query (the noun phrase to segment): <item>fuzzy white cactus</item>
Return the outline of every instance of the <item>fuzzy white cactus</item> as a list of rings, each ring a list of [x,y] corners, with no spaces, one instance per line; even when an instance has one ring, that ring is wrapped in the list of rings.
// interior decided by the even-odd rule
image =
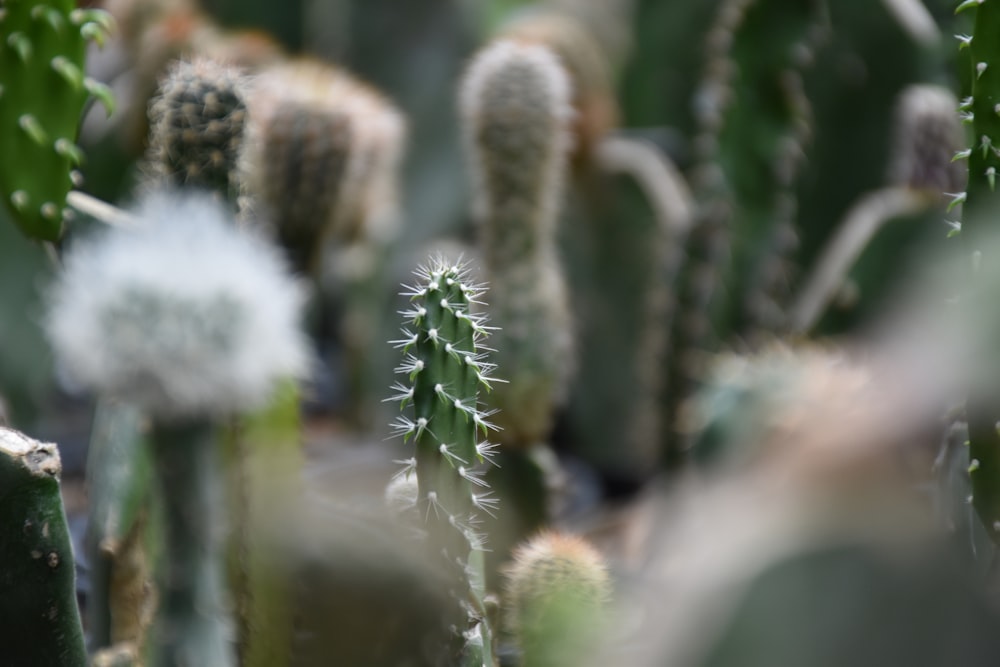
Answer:
[[[302,295],[299,286],[289,277],[278,253],[263,240],[235,228],[223,207],[206,196],[159,193],[148,196],[135,213],[141,224],[131,229],[114,228],[91,240],[80,241],[65,258],[65,269],[50,294],[47,330],[60,365],[72,380],[99,393],[128,398],[152,415],[172,417],[217,416],[254,409],[268,399],[276,381],[304,374],[307,364],[306,342],[298,327]]]

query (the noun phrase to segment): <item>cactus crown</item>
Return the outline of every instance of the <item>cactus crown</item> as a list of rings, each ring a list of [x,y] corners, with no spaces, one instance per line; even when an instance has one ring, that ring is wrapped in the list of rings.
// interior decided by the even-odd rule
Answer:
[[[150,106],[151,135],[150,140],[150,169],[156,177],[176,186],[193,186],[223,193],[234,200],[239,190],[237,166],[246,115],[244,96],[245,80],[240,71],[208,59],[176,62],[162,81],[157,95]]]

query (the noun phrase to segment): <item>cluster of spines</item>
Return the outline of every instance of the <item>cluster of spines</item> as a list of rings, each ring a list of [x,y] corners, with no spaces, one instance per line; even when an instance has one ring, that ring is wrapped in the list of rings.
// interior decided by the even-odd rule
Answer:
[[[959,36],[960,48],[969,50],[971,94],[959,104],[962,120],[972,126],[972,145],[957,154],[955,158],[967,160],[968,179],[965,191],[951,194],[949,209],[960,205],[964,207],[961,231],[973,260],[971,299],[981,298],[977,266],[997,259],[981,255],[986,246],[982,237],[990,229],[987,224],[1000,201],[996,187],[997,173],[1000,168],[1000,105],[996,101],[1000,95],[1000,60],[996,37],[1000,29],[1000,3],[995,0],[966,0],[956,7],[956,14],[975,8],[975,22],[972,36]],[[991,378],[977,378],[980,385],[969,399],[966,407],[969,433],[969,470],[973,494],[972,503],[991,540],[1000,545],[1000,434],[997,427],[1000,413],[996,398],[996,380]]]
[[[568,74],[548,47],[502,40],[483,49],[470,65],[461,85],[460,103],[470,164],[476,179],[478,214],[482,225],[481,242],[486,275],[493,289],[491,315],[503,330],[498,360],[510,382],[491,396],[490,405],[501,409],[502,445],[524,449],[547,439],[557,405],[565,398],[573,365],[572,325],[566,287],[556,247],[557,224],[571,144],[571,92]]]
[[[83,163],[83,153],[75,142],[83,107],[90,96],[98,98],[110,112],[113,106],[110,89],[84,74],[84,60],[87,43],[92,41],[102,44],[112,27],[111,17],[101,10],[74,9],[75,3],[66,0],[24,1],[0,4],[0,141],[8,159],[0,161],[0,193],[21,229],[30,236],[45,240],[57,240],[61,234],[63,222],[72,215],[65,207],[67,194],[82,178],[76,169]]]
[[[473,312],[485,287],[469,282],[468,267],[438,258],[416,272],[420,282],[402,292],[411,300],[411,308],[401,312],[406,321],[401,339],[390,342],[404,353],[404,360],[395,370],[407,379],[392,386],[396,394],[387,400],[398,402],[410,414],[399,416],[391,426],[394,435],[415,443],[416,454],[403,462],[399,475],[416,474],[418,482],[417,508],[431,537],[447,554],[465,568],[470,551],[484,548],[484,539],[475,528],[479,511],[492,514],[496,505],[480,472],[480,464],[492,462],[495,445],[479,439],[497,428],[490,420],[493,413],[480,408],[479,391],[491,389],[498,380],[491,375],[496,367],[485,359],[486,349],[479,344],[490,331],[483,316]]]
[[[150,145],[149,168],[155,178],[171,185],[195,187],[219,193],[234,201],[239,193],[239,173],[237,169],[246,117],[245,78],[239,70],[208,59],[178,61],[170,69],[162,81],[156,96],[150,106]]]

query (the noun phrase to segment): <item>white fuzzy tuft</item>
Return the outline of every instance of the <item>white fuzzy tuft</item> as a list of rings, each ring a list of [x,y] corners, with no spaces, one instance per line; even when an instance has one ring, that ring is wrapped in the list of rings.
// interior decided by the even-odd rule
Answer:
[[[132,229],[113,229],[94,239],[79,242],[65,259],[65,270],[50,293],[47,330],[59,362],[72,379],[100,393],[128,398],[158,417],[216,416],[253,409],[267,400],[277,380],[303,376],[307,365],[307,344],[298,324],[304,294],[291,279],[277,251],[261,239],[236,229],[223,208],[207,197],[155,192],[142,203],[137,214],[143,225]]]

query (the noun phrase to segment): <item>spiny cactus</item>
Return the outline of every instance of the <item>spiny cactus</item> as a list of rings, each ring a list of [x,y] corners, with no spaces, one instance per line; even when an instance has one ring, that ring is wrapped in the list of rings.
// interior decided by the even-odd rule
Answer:
[[[246,117],[245,79],[238,69],[207,59],[176,62],[161,81],[157,94],[150,106],[150,139],[148,168],[158,185],[189,186],[220,193],[233,201],[239,195],[238,162]]]
[[[371,228],[385,207],[394,206],[394,186],[405,133],[405,121],[386,99],[342,71],[319,62],[301,61],[271,68],[258,76],[250,103],[247,147],[242,162],[247,189],[275,226],[278,239],[287,250],[297,270],[315,275],[323,241],[332,236],[344,241],[380,235]]]
[[[75,598],[75,572],[70,538],[60,494],[61,465],[58,450],[54,444],[37,442],[15,431],[0,426],[0,524],[4,531],[0,546],[0,627],[5,628],[3,659],[6,664],[45,667],[86,665],[86,654],[80,617]]]
[[[398,417],[392,426],[395,434],[415,442],[416,455],[408,458],[400,475],[416,474],[418,485],[416,508],[434,548],[440,550],[455,573],[457,598],[469,607],[469,625],[463,629],[463,665],[491,665],[491,638],[483,600],[482,552],[485,538],[477,530],[480,512],[492,514],[497,507],[479,468],[491,460],[495,446],[479,438],[496,429],[490,419],[494,412],[480,410],[479,391],[494,388],[493,365],[487,361],[480,341],[488,332],[482,316],[471,312],[480,302],[484,287],[470,283],[467,267],[436,259],[416,273],[420,281],[405,292],[411,299],[411,308],[402,313],[406,319],[401,338],[393,343],[404,351],[404,361],[396,370],[408,380],[393,386],[398,393],[388,400],[398,400],[402,408],[410,408],[410,414]]]
[[[113,105],[110,90],[102,84],[84,75],[84,58],[88,43],[94,41],[102,44],[112,26],[110,16],[104,11],[77,9],[71,0],[6,0],[0,3],[0,143],[3,147],[5,159],[0,162],[0,195],[21,230],[32,238],[53,241],[60,237],[66,214],[66,196],[80,178],[76,168],[82,163],[83,153],[75,143],[82,110],[90,95],[99,98],[110,114]]]
[[[216,462],[216,424],[231,414],[252,410],[268,400],[278,382],[303,373],[306,349],[297,326],[301,297],[272,246],[235,228],[221,204],[207,198],[160,195],[147,200],[137,216],[143,223],[131,229],[114,229],[98,238],[75,246],[66,259],[64,271],[51,296],[48,331],[60,363],[79,383],[109,396],[129,396],[151,419],[149,442],[163,517],[165,552],[157,583],[158,605],[148,644],[150,665],[209,664],[234,665],[224,596],[221,555],[217,538],[224,481]]]
[[[460,101],[469,160],[476,182],[477,217],[481,220],[481,250],[485,266],[483,271],[492,288],[490,315],[500,328],[497,360],[510,384],[498,386],[488,403],[499,410],[500,442],[506,447],[525,448],[547,440],[555,410],[564,400],[573,366],[572,325],[564,279],[555,245],[557,221],[570,146],[570,92],[568,76],[553,54],[544,47],[501,41],[486,48],[472,62],[462,82]]]
[[[598,630],[611,590],[610,576],[603,559],[594,548],[581,538],[557,533],[543,533],[515,550],[513,561],[505,573],[507,584],[504,602],[506,623],[520,651],[520,666],[525,667],[567,667],[580,664],[593,648],[594,634]]]

